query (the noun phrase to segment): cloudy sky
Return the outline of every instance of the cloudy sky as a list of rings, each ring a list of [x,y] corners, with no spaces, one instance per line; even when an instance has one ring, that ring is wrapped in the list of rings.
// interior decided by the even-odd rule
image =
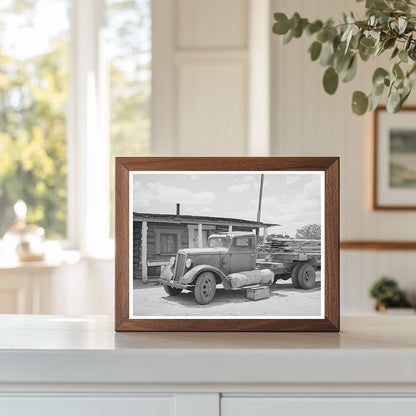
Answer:
[[[167,214],[176,214],[176,203],[181,203],[181,214],[239,218],[256,221],[261,173],[233,173],[229,174],[219,173],[188,173],[184,174],[138,173],[133,174],[133,212]],[[321,224],[321,173],[283,173],[265,173],[261,221],[280,224],[283,226],[271,228],[268,233],[277,233],[284,232],[294,237],[297,228],[314,223]]]

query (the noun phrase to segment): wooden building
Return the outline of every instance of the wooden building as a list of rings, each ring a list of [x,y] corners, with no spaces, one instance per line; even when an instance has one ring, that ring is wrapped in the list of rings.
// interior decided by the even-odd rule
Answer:
[[[142,278],[145,283],[149,277],[160,277],[160,267],[169,262],[170,257],[175,256],[177,251],[182,248],[206,247],[209,235],[219,232],[244,231],[254,231],[262,228],[266,236],[268,227],[279,225],[240,219],[232,218],[180,215],[133,213],[133,272],[135,278]]]

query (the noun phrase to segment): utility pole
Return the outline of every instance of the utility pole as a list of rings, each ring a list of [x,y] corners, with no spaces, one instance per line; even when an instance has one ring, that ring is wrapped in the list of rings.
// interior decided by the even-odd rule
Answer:
[[[262,198],[263,190],[264,174],[261,174],[260,185],[259,194],[259,198],[257,214],[257,222],[259,225],[261,217]],[[257,239],[259,236],[259,228],[257,228],[257,233],[256,231]]]

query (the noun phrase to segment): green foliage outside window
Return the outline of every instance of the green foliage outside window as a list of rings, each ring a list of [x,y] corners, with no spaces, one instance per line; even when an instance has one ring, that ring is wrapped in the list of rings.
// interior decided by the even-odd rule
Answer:
[[[67,129],[69,54],[69,10],[70,0],[3,0],[0,5],[0,239],[14,219],[13,206],[17,199],[23,199],[28,207],[27,221],[45,228],[47,238],[65,239],[67,231]],[[114,219],[114,156],[139,156],[148,154],[150,130],[151,61],[151,13],[150,0],[106,0],[107,30],[107,49],[109,78],[110,130],[110,181],[109,198],[111,218],[109,226],[112,235]],[[32,31],[32,37],[41,38],[44,31],[52,32],[43,46],[34,51],[25,41],[25,30]],[[56,20],[56,11],[60,12],[60,24],[49,20],[52,14]],[[42,19],[42,11],[50,14]],[[14,51],[13,42],[18,47]]]
[[[45,227],[47,238],[64,238],[66,234],[67,200],[66,181],[67,170],[66,160],[66,108],[68,97],[68,46],[67,31],[63,30],[52,37],[48,46],[41,53],[33,54],[29,45],[18,44],[19,40],[15,38],[17,51],[10,50],[10,38],[19,27],[29,30],[35,26],[34,17],[36,10],[36,1],[15,1],[4,2],[0,8],[0,238],[14,220],[13,206],[17,199],[23,199],[28,205],[27,221]]]

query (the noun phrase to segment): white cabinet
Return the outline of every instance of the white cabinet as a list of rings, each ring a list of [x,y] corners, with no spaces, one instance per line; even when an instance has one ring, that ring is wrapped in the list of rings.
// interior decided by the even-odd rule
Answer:
[[[0,398],[0,414],[10,416],[52,416],[56,415],[63,416],[116,416],[120,415],[125,416],[175,416],[175,398],[171,396],[135,397],[106,397],[96,396],[80,397],[75,395],[63,397],[46,395],[42,397],[26,397]]]
[[[416,413],[416,398],[309,398],[244,397],[224,397],[221,401],[221,416],[271,416],[282,415],[335,416],[350,416],[354,415],[377,416],[390,416],[396,414],[402,416],[414,416]]]
[[[416,316],[350,317],[341,319],[341,333],[115,333],[112,319],[104,317],[63,318],[41,315],[0,316],[0,415],[15,416],[119,416],[277,416],[282,415],[307,416],[412,416],[416,413]]]

